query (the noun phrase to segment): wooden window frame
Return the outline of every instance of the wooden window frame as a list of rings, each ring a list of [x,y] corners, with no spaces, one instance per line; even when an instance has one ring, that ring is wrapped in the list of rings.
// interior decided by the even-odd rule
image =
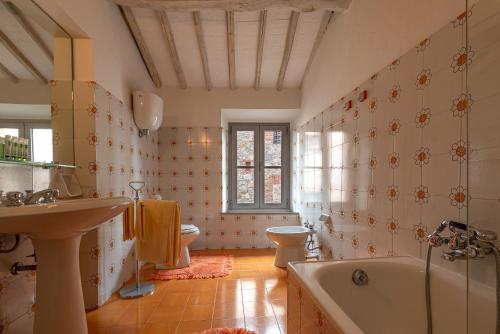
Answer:
[[[231,211],[290,211],[290,127],[289,123],[229,123],[228,146],[228,169],[229,185],[228,192],[229,204],[228,209]],[[254,145],[254,204],[237,203],[237,191],[236,172],[237,168],[244,168],[236,166],[237,161],[236,156],[236,131],[254,131],[255,136]],[[281,153],[281,166],[272,167],[272,166],[264,167],[264,132],[271,130],[282,130]],[[265,203],[264,174],[265,168],[281,168],[281,203],[271,204]]]

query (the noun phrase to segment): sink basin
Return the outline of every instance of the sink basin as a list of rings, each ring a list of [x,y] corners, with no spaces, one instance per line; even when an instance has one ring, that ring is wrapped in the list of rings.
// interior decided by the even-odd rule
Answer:
[[[81,235],[123,212],[131,203],[130,198],[120,197],[103,199],[88,199],[61,201],[55,203],[14,207],[0,207],[0,233],[19,234],[26,234],[32,239],[37,258],[36,295],[34,334],[61,334],[65,333],[86,334],[87,330],[79,264],[79,250]]]

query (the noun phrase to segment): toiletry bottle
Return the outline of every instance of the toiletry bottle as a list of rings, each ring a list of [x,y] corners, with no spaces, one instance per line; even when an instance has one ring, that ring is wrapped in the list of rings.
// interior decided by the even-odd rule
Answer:
[[[12,138],[10,135],[6,135],[5,137],[4,144],[4,155],[6,160],[10,160],[11,158],[12,142]]]
[[[19,138],[17,137],[13,137],[12,140],[12,155],[14,160],[19,160]]]
[[[4,150],[4,144],[5,140],[4,137],[0,137],[0,160],[4,160],[5,159]]]
[[[24,140],[26,139],[22,138],[19,138],[19,147],[18,160],[23,161],[25,160]]]
[[[25,138],[24,141],[24,159],[25,161],[29,161],[29,139]]]

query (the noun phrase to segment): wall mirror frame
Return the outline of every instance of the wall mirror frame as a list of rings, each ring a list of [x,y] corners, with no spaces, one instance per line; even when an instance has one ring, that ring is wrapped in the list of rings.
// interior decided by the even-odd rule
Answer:
[[[73,166],[75,162],[74,150],[73,93],[73,60],[71,36],[32,0],[1,0],[0,5],[0,164],[26,164],[35,166],[50,167],[59,165]]]

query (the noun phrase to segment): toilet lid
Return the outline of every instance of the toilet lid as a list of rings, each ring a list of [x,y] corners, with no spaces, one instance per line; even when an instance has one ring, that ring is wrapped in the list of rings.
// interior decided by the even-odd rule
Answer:
[[[181,233],[184,234],[194,233],[199,231],[199,230],[195,225],[189,224],[191,225],[181,225]]]

